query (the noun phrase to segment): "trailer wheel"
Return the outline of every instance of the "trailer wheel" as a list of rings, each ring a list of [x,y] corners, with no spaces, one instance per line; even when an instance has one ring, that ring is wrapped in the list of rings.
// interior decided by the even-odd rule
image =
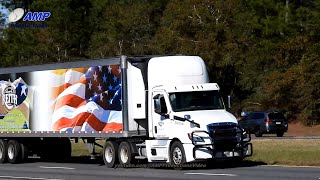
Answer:
[[[28,146],[24,145],[26,144],[20,143],[21,149],[21,161],[26,161],[28,158],[29,153],[28,148]]]
[[[109,168],[111,168],[115,166],[115,164],[117,164],[118,159],[116,158],[118,158],[117,154],[118,148],[118,144],[116,142],[112,141],[106,141],[106,142],[103,149],[103,158],[105,165]]]
[[[20,162],[21,160],[22,151],[20,143],[16,140],[10,140],[8,143],[8,147],[7,152],[8,156],[8,160],[11,164],[15,164]]]
[[[7,141],[2,139],[0,139],[0,163],[5,163],[7,160],[7,147],[8,149],[7,145]]]
[[[118,155],[119,156],[119,160],[120,164],[124,165],[128,165],[131,164],[131,163],[133,159],[133,155],[130,145],[127,141],[122,141],[119,146]]]
[[[176,168],[180,168],[178,167],[182,165],[186,162],[186,158],[183,146],[182,145],[179,141],[175,141],[171,146],[170,151],[170,164]]]

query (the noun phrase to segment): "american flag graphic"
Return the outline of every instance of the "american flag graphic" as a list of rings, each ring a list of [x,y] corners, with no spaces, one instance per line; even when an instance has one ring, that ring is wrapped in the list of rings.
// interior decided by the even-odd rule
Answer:
[[[66,131],[70,132],[75,131],[122,131],[122,111],[121,88],[121,70],[119,65],[109,65],[107,66],[96,66],[88,68],[63,69],[52,71],[53,79],[51,79],[52,89],[51,88],[52,111],[52,129],[55,131]]]

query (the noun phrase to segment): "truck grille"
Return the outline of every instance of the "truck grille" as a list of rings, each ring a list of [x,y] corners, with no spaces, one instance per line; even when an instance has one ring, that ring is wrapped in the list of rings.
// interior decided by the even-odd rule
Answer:
[[[237,147],[238,141],[237,135],[239,132],[239,130],[236,123],[213,123],[206,126],[208,127],[208,131],[213,142],[215,151],[231,151]]]

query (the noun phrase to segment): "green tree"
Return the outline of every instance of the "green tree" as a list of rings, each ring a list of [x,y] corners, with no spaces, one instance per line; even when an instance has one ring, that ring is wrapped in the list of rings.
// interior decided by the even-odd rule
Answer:
[[[21,7],[33,11],[51,11],[51,16],[46,22],[49,27],[41,29],[34,28],[28,29],[4,28],[0,29],[0,67],[27,64],[37,64],[60,61],[67,61],[82,58],[97,58],[120,55],[171,54],[200,55],[206,62],[211,81],[219,84],[224,95],[233,95],[235,104],[233,112],[239,109],[257,110],[280,109],[284,110],[293,118],[297,118],[306,124],[312,124],[319,123],[320,115],[320,93],[318,89],[320,82],[319,70],[320,10],[320,2],[312,0],[295,1],[285,0],[278,1],[272,0],[218,0],[214,1],[202,0],[166,0],[162,1],[130,0],[52,0],[44,1],[18,0],[14,1],[4,0],[3,3],[6,8],[11,10],[17,7]],[[0,14],[0,26],[4,16]]]
[[[202,57],[206,62],[210,75],[211,82],[217,82],[221,88],[224,96],[231,94],[235,97],[235,103],[239,103],[247,97],[248,92],[242,89],[239,82],[239,75],[242,68],[245,56],[244,54],[249,48],[251,43],[250,39],[250,34],[246,30],[245,22],[250,14],[243,11],[243,6],[242,1],[215,1],[193,0],[183,1],[173,0],[168,3],[166,8],[159,28],[152,42],[153,52],[160,54],[175,54],[198,55]]]
[[[57,1],[38,1],[32,4],[31,9],[39,11],[50,11],[52,16],[45,22],[48,23],[48,27],[41,30],[36,31],[38,39],[41,43],[41,45],[46,53],[41,54],[46,54],[47,58],[51,59],[55,61],[64,61],[72,59],[86,58],[86,51],[88,47],[90,40],[90,35],[92,31],[90,20],[90,14],[91,2],[88,0],[79,1],[77,0],[61,0]]]
[[[96,19],[95,30],[92,36],[92,39],[90,47],[90,53],[91,57],[103,57],[123,54],[134,55],[140,54],[141,55],[151,53],[150,48],[150,42],[157,29],[162,14],[166,5],[166,1],[151,1],[139,0],[135,1],[127,0],[115,1],[111,0],[109,1],[95,1],[92,11],[95,16],[91,18]]]
[[[245,62],[246,66],[241,77],[241,83],[246,89],[253,90],[253,94],[247,101],[255,101],[262,105],[260,108],[264,109],[283,109],[287,111],[289,115],[293,115],[302,121],[306,124],[311,124],[319,120],[314,120],[314,115],[317,111],[316,105],[319,100],[317,89],[318,79],[314,70],[319,60],[317,58],[314,53],[316,48],[315,47],[319,40],[317,33],[319,29],[318,21],[319,3],[299,3],[291,1],[280,2],[248,1],[249,9],[255,13],[248,28],[254,33],[253,40],[255,45],[246,53],[247,57]]]

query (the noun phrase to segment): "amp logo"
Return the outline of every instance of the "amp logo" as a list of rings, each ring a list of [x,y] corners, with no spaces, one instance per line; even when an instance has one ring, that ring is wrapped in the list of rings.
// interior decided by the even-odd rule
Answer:
[[[18,9],[15,9],[10,13],[8,17],[10,22],[16,22],[23,18],[23,21],[44,21],[50,17],[51,15],[51,13],[46,11],[42,12],[33,12],[29,11],[25,13],[25,10],[21,8],[16,8]]]
[[[51,16],[51,13],[49,12],[29,12],[31,11],[27,12],[27,13],[23,19],[23,21],[44,21]]]

